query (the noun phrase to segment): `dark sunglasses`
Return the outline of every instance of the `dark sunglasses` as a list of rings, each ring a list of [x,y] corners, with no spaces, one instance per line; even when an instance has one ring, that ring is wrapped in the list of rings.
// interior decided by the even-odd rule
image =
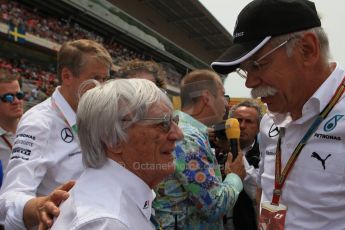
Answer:
[[[148,120],[157,121],[157,124],[161,124],[164,132],[166,132],[166,133],[170,131],[172,124],[173,121],[177,126],[179,122],[179,117],[178,115],[174,116],[170,114],[166,114],[161,118],[145,118],[140,120]]]
[[[14,94],[12,93],[8,93],[1,95],[0,96],[1,101],[5,103],[10,103],[10,104],[14,102],[15,98],[15,97],[19,100],[20,100],[24,99],[25,95],[25,93],[21,91],[18,92]]]

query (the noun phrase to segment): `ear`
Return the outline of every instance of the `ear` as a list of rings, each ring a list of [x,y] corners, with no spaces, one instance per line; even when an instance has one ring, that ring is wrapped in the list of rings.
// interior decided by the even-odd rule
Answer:
[[[202,93],[201,97],[201,101],[202,103],[207,105],[207,103],[208,105],[210,101],[209,96],[210,98],[210,92],[208,90],[204,90]]]
[[[305,66],[311,66],[317,64],[320,58],[320,51],[319,42],[316,35],[314,33],[308,32],[303,35],[304,36],[300,39],[301,43],[300,43],[301,48],[302,60]]]
[[[106,151],[108,155],[117,156],[122,155],[123,151],[122,146],[122,144],[117,144],[115,147],[111,146],[106,146]]]
[[[61,78],[63,83],[67,85],[70,85],[71,83],[72,78],[74,78],[74,77],[71,71],[66,67],[64,67],[61,72]]]

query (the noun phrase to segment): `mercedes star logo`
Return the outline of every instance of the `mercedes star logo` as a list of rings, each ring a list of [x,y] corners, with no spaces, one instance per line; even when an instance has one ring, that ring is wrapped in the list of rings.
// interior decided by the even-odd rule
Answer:
[[[72,132],[69,128],[65,128],[61,130],[61,137],[63,141],[67,143],[71,143],[73,141],[74,137]]]
[[[272,124],[271,128],[270,126],[269,134],[268,132],[269,137],[272,137],[270,138],[277,136],[279,134],[279,130],[277,126],[275,124]]]

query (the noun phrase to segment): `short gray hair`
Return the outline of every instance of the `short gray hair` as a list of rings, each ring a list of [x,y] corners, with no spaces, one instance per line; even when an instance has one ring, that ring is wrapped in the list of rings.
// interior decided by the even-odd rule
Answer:
[[[258,125],[260,125],[260,122],[264,114],[262,108],[258,102],[254,100],[246,100],[239,103],[239,104],[232,106],[229,112],[229,117],[233,117],[233,113],[240,107],[244,107],[253,108],[257,111],[258,117],[257,116]]]
[[[286,44],[286,51],[288,56],[291,56],[292,50],[297,41],[297,39],[294,40],[293,38],[297,38],[301,37],[304,33],[308,32],[312,32],[313,33],[317,36],[319,43],[320,50],[321,54],[320,55],[322,60],[325,64],[329,62],[330,57],[329,40],[327,35],[325,31],[324,31],[322,27],[315,27],[310,29],[306,30],[283,35],[275,37],[272,38],[272,44],[277,45],[287,40],[292,39],[292,41]]]
[[[107,154],[106,152],[108,148],[116,148],[120,142],[127,142],[127,133],[128,129],[132,124],[137,122],[146,117],[147,113],[153,104],[158,102],[162,102],[172,109],[172,104],[167,96],[151,81],[143,79],[117,79],[115,80],[110,80],[87,91],[81,98],[77,112],[77,119],[78,135],[83,156],[83,162],[87,167],[96,168],[103,166],[107,159]]]
[[[207,90],[215,96],[217,97],[217,83],[217,79],[221,79],[217,73],[211,70],[205,69],[196,69],[186,75],[182,80],[181,85],[181,89],[180,91],[182,108],[192,105],[196,104],[199,100],[203,90]]]

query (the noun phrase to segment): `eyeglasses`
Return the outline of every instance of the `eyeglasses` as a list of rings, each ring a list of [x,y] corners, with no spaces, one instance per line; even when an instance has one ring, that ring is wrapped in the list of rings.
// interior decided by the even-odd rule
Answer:
[[[25,95],[25,93],[21,91],[18,92],[14,94],[12,93],[8,93],[1,95],[0,96],[1,101],[5,103],[10,103],[10,104],[14,102],[15,98],[15,97],[19,100],[20,100],[24,99]]]
[[[173,121],[177,126],[179,122],[179,116],[177,115],[173,116],[172,114],[163,114],[165,115],[161,118],[145,118],[140,120],[146,120],[157,121],[157,124],[162,126],[163,131],[167,133],[168,132],[170,131],[172,124]]]
[[[272,49],[256,60],[252,61],[249,62],[243,65],[241,65],[241,68],[237,68],[236,71],[237,74],[241,77],[245,79],[247,79],[247,76],[249,71],[253,72],[261,70],[264,65],[268,63],[260,63],[263,59],[270,55],[280,48],[287,44],[290,41],[297,37],[291,37]]]

